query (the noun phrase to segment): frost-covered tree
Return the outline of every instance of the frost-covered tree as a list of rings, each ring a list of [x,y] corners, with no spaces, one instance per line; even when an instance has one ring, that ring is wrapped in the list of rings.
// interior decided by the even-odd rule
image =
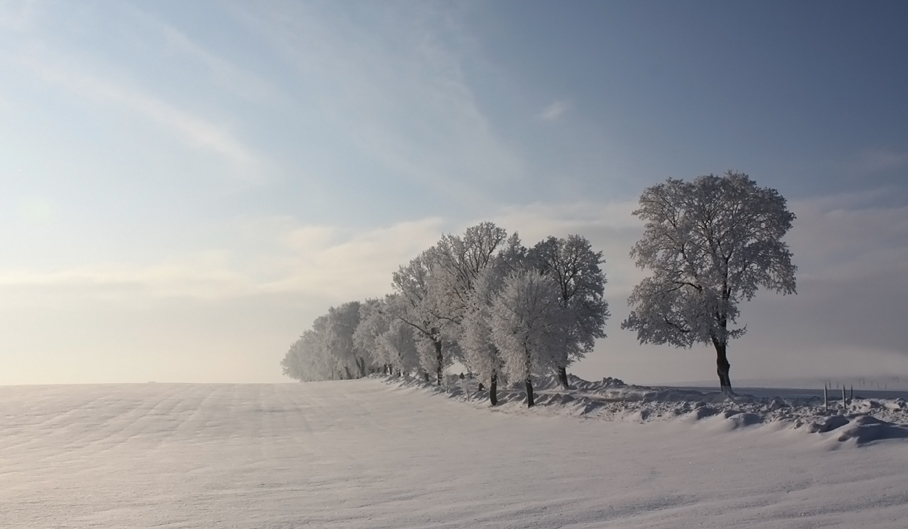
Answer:
[[[497,387],[503,363],[500,352],[492,339],[491,313],[493,305],[503,286],[504,278],[499,267],[489,267],[480,273],[475,282],[461,326],[461,346],[463,350],[465,364],[478,375],[480,382],[489,385],[489,401],[493,406],[497,404]]]
[[[391,320],[386,301],[381,299],[369,299],[360,305],[359,312],[359,323],[353,334],[353,343],[356,349],[365,357],[369,358],[373,364],[387,370],[389,375],[392,362],[378,341],[379,337],[387,331]]]
[[[452,345],[448,349],[452,359],[461,361],[480,375],[480,379],[490,384],[490,399],[494,404],[497,400],[496,395],[498,371],[484,371],[493,365],[487,362],[471,363],[465,356],[467,352],[464,346],[466,328],[465,322],[475,303],[474,290],[477,279],[483,272],[492,267],[500,268],[522,249],[519,238],[516,234],[508,238],[507,231],[490,222],[484,222],[467,228],[462,235],[444,235],[436,245],[436,255],[431,284],[434,303],[433,309],[443,323],[442,336]],[[474,349],[470,352],[472,360],[479,360],[477,354],[481,349]]]
[[[568,385],[566,368],[572,363],[581,359],[594,348],[596,339],[605,337],[604,326],[609,314],[608,305],[604,298],[605,275],[599,265],[604,262],[601,252],[595,252],[587,239],[578,235],[570,235],[566,238],[549,237],[535,245],[529,252],[528,260],[544,274],[550,276],[558,285],[561,305],[568,311],[570,323],[565,345],[558,350],[562,358],[558,361],[556,370],[562,385],[567,389]]]
[[[743,335],[746,327],[733,328],[739,315],[738,303],[752,298],[760,286],[783,294],[796,294],[795,276],[796,268],[791,261],[792,255],[782,238],[791,227],[794,216],[786,207],[786,201],[775,189],[758,187],[747,175],[729,171],[722,177],[711,175],[699,177],[692,182],[670,179],[643,192],[635,215],[646,221],[644,234],[630,252],[638,267],[651,270],[652,274],[635,287],[628,301],[633,308],[621,328],[637,331],[638,341],[687,347],[696,343],[713,344],[717,354],[717,371],[722,391],[732,393],[727,348],[729,340]]]
[[[373,358],[376,363],[388,366],[389,374],[393,374],[395,370],[399,373],[407,373],[421,366],[414,333],[415,329],[399,317],[407,312],[408,307],[399,294],[390,294],[381,300],[370,300],[370,304],[374,303],[374,310],[369,312],[368,317],[364,318],[357,330],[358,334],[362,328],[364,334],[368,333],[371,337],[369,347],[374,348]]]
[[[532,375],[546,373],[556,368],[562,357],[558,352],[565,342],[570,325],[566,309],[561,305],[558,286],[551,278],[536,271],[525,271],[510,275],[505,281],[502,289],[492,305],[491,316],[492,338],[504,361],[504,371],[510,380],[516,381],[521,380],[525,382],[528,408],[534,405]]]
[[[445,340],[441,332],[446,321],[439,316],[436,308],[437,302],[435,298],[438,294],[433,284],[433,271],[438,260],[436,247],[432,247],[413,259],[405,266],[401,266],[398,271],[393,273],[392,282],[402,308],[396,312],[397,318],[413,328],[416,334],[417,340],[422,346],[420,350],[421,366],[428,372],[435,372],[438,386],[443,383],[443,371],[450,359],[444,355]]]
[[[285,376],[302,381],[318,379],[315,354],[314,342],[311,330],[306,330],[290,347],[281,362],[282,372]]]
[[[463,361],[478,377],[480,382],[488,385],[490,402],[493,406],[497,404],[497,387],[502,375],[503,359],[492,337],[491,319],[492,307],[503,287],[506,277],[524,267],[526,260],[526,249],[522,246],[518,234],[514,234],[507,239],[504,247],[475,277],[459,329],[459,342],[463,351]]]
[[[291,378],[302,381],[324,380],[342,378],[341,373],[337,371],[337,365],[327,346],[327,335],[328,315],[322,315],[314,321],[311,329],[306,330],[297,341],[292,344],[281,363],[283,374]]]
[[[394,319],[390,322],[388,330],[378,337],[377,343],[384,353],[393,369],[396,369],[398,373],[408,373],[420,367],[420,361],[414,328],[399,319]]]
[[[351,369],[356,369],[358,376],[363,377],[367,375],[366,359],[361,351],[357,348],[353,338],[354,333],[360,322],[360,302],[352,301],[329,309],[326,333],[328,351],[337,364],[339,369],[343,370],[347,378],[354,378]]]

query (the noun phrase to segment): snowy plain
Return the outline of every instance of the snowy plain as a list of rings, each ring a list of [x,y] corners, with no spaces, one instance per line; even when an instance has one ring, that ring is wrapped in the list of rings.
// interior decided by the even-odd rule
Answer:
[[[282,528],[305,527],[382,528],[420,527],[597,528],[761,527],[770,528],[847,527],[908,528],[908,442],[903,435],[904,401],[896,399],[851,403],[856,409],[824,415],[812,404],[782,406],[771,399],[743,397],[738,403],[678,390],[621,386],[612,380],[567,392],[554,387],[540,387],[541,405],[527,411],[518,392],[504,392],[503,404],[492,409],[470,388],[455,382],[442,391],[418,383],[370,379],[350,381],[263,385],[162,384],[0,387],[0,528]],[[810,428],[834,416],[848,421],[823,433]],[[876,437],[856,433],[840,441],[843,432],[876,425]],[[878,422],[857,423],[860,417],[876,417]]]

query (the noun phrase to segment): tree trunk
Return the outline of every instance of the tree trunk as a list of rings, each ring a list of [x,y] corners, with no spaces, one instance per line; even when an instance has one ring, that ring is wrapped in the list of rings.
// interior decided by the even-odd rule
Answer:
[[[564,389],[570,389],[566,371],[566,367],[562,366],[558,366],[558,377]]]
[[[713,341],[717,352],[717,372],[720,382],[720,388],[723,393],[728,394],[733,394],[732,387],[730,381],[730,364],[727,359],[727,345],[716,340]]]
[[[712,339],[717,352],[717,371],[720,381],[720,388],[723,393],[727,395],[734,395],[730,381],[730,364],[727,359],[727,351],[728,337],[727,326],[728,322],[727,313],[727,307],[730,297],[730,291],[728,287],[728,259],[726,259],[725,277],[723,281],[722,299],[723,301],[722,310],[717,315],[721,333],[719,336],[713,335]]]
[[[360,378],[366,377],[367,375],[366,368],[365,359],[360,357],[355,357],[355,361],[359,369],[360,374]]]
[[[493,371],[490,380],[489,397],[491,405],[493,406],[497,405],[498,400],[497,397],[497,386],[498,376],[497,371]]]
[[[528,377],[525,382],[526,386],[527,398],[527,408],[534,407],[535,403],[531,378]]]
[[[443,363],[442,346],[442,342],[439,340],[433,340],[435,348],[437,365],[437,385],[441,386],[443,382],[443,371],[444,367]]]
[[[344,366],[344,368],[346,375],[347,379],[352,379],[353,377],[350,371],[348,366]]]

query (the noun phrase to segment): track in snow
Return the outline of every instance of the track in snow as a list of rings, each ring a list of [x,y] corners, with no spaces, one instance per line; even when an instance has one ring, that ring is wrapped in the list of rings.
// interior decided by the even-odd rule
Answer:
[[[375,380],[269,385],[125,385],[0,387],[0,528],[158,527],[162,528],[435,527],[591,528],[596,527],[904,527],[908,516],[908,462],[904,442],[829,452],[800,432],[772,432],[767,428],[723,433],[676,423],[637,424],[489,412],[419,390],[392,387]]]

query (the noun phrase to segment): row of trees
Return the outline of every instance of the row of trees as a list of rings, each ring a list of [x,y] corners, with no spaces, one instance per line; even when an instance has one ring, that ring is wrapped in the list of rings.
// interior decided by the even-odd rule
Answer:
[[[490,386],[490,400],[496,404],[496,387],[502,379],[526,384],[529,405],[533,404],[531,375],[555,372],[567,387],[566,368],[591,351],[609,315],[603,292],[602,253],[593,251],[584,237],[548,238],[529,249],[490,222],[469,228],[462,236],[448,235],[393,274],[394,292],[383,299],[348,303],[324,314],[292,347],[283,361],[284,373],[301,381],[365,375],[370,370],[434,373],[440,385],[444,368],[458,359]],[[786,201],[775,189],[758,187],[748,175],[729,171],[724,176],[706,175],[689,182],[673,178],[644,190],[634,215],[645,221],[644,233],[631,252],[637,266],[652,272],[635,287],[628,301],[632,309],[622,328],[635,331],[640,342],[689,347],[698,343],[714,346],[721,390],[732,394],[727,348],[730,340],[742,336],[747,327],[736,327],[740,302],[751,300],[760,287],[784,294],[796,294],[793,256],[782,239],[796,217],[787,209]]]
[[[381,299],[348,302],[319,317],[290,349],[282,362],[284,374],[301,381],[359,377],[374,371],[432,374],[441,385],[445,368],[458,360],[488,386],[491,404],[497,404],[497,385],[505,381],[525,384],[529,406],[533,405],[532,375],[556,374],[566,388],[568,367],[594,349],[595,340],[605,336],[604,327],[610,312],[603,296],[605,280],[602,253],[593,250],[588,240],[575,234],[564,238],[550,237],[527,249],[516,234],[511,235],[489,221],[469,228],[461,235],[446,235],[392,275],[393,292]]]

